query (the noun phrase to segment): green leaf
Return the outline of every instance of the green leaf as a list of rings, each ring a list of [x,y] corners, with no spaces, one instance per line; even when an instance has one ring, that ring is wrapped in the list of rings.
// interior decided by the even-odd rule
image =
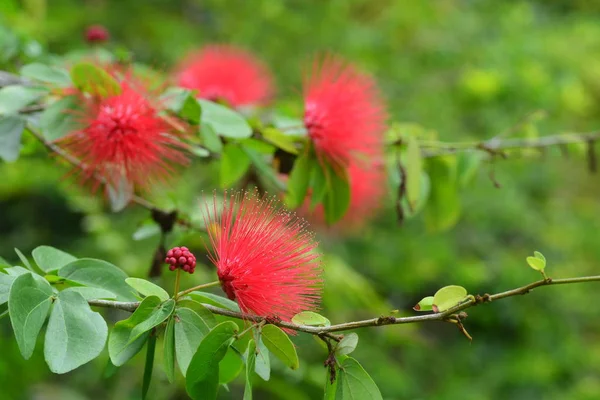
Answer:
[[[343,339],[338,343],[335,351],[336,355],[340,356],[349,354],[353,352],[357,346],[359,337],[356,333],[350,333],[345,335]]]
[[[455,285],[451,285],[442,288],[437,291],[434,296],[432,307],[434,312],[442,312],[453,307],[457,305],[464,300],[467,296],[467,290],[463,287]]]
[[[181,308],[188,308],[195,312],[204,322],[208,327],[210,329],[217,325],[216,319],[213,313],[209,311],[206,307],[199,302],[194,300],[188,299],[178,300],[178,306]]]
[[[428,296],[424,298],[418,303],[418,304],[413,307],[413,310],[418,311],[433,311],[432,307],[434,300],[434,296]]]
[[[186,98],[183,103],[178,113],[179,117],[186,121],[192,125],[197,125],[200,123],[201,115],[202,110],[197,100],[194,96],[190,94]]]
[[[484,156],[482,152],[463,152],[458,155],[457,178],[459,187],[464,188],[468,186],[472,182],[475,177],[477,172],[479,171],[479,167],[485,156]]]
[[[265,139],[279,148],[289,153],[296,155],[298,154],[298,150],[295,145],[295,140],[294,136],[287,135],[282,132],[276,128],[264,128],[261,133]]]
[[[33,258],[42,271],[47,272],[55,271],[72,262],[77,260],[77,258],[68,253],[50,246],[39,246],[32,251]]]
[[[55,102],[46,108],[41,115],[39,125],[45,139],[49,141],[55,141],[62,138],[68,134],[76,130],[79,126],[73,111],[78,109],[80,100],[75,96],[67,96]]]
[[[132,238],[133,240],[138,241],[142,240],[159,235],[160,235],[161,231],[160,226],[155,223],[149,223],[141,226],[133,233]]]
[[[162,301],[167,301],[170,297],[168,293],[161,287],[149,281],[144,279],[134,278],[126,278],[125,282],[134,289],[144,296],[154,296],[158,297]]]
[[[162,304],[159,298],[155,296],[149,296],[144,299],[136,310],[128,319],[117,322],[110,334],[108,344],[109,355],[114,365],[121,366],[137,353],[143,346],[151,329],[162,322],[167,318],[174,307],[174,301],[171,300]]]
[[[121,87],[118,81],[114,78],[106,71],[89,62],[83,62],[78,64],[77,64],[71,69],[70,76],[75,86],[81,91],[97,96],[104,97],[114,96],[121,93]]]
[[[6,162],[12,162],[17,160],[19,156],[21,144],[21,138],[25,125],[25,121],[17,116],[0,116],[0,159]]]
[[[336,396],[337,386],[339,379],[331,380],[331,373],[330,368],[327,368],[325,385],[324,394],[324,400],[335,400]],[[339,373],[339,369],[336,365],[335,369],[336,373]]]
[[[255,366],[256,358],[256,345],[253,339],[251,339],[248,344],[247,350],[245,354],[246,362],[246,379],[243,400],[252,400],[252,379],[254,375]]]
[[[36,273],[36,272],[30,263],[27,258],[18,248],[14,248],[14,250],[17,255],[25,267],[32,272]]]
[[[105,289],[114,293],[118,301],[136,301],[137,299],[131,287],[125,281],[127,275],[119,268],[105,261],[95,259],[83,258],[70,263],[63,267],[58,271],[58,275],[83,285]]]
[[[239,354],[230,347],[222,360],[219,364],[219,384],[226,384],[234,380],[241,372],[243,368],[243,360]]]
[[[545,259],[538,258],[536,257],[531,257],[531,256],[526,258],[526,260],[530,267],[535,270],[539,271],[543,271],[545,268],[546,264]]]
[[[142,400],[146,399],[149,388],[151,382],[152,374],[154,363],[154,359],[157,336],[155,334],[151,333],[147,342],[147,350],[144,371],[142,389]]]
[[[29,105],[42,97],[47,93],[46,89],[37,87],[17,85],[9,85],[11,86],[6,86],[0,89],[0,115],[6,115],[18,113],[23,108]]]
[[[262,339],[266,347],[287,366],[292,369],[297,369],[299,366],[299,360],[294,346],[287,334],[283,332],[280,328],[274,325],[269,324],[262,327]]]
[[[330,326],[331,324],[329,320],[325,317],[317,313],[310,311],[304,311],[295,315],[292,319],[293,323],[298,325],[321,326]]]
[[[175,353],[179,367],[185,377],[190,362],[200,343],[204,337],[208,334],[210,330],[203,319],[195,312],[188,308],[177,308],[174,318]]]
[[[66,291],[77,292],[87,300],[100,299],[115,299],[116,295],[112,292],[105,289],[91,287],[81,286],[77,286],[75,287],[71,287],[62,291]]]
[[[9,294],[8,306],[11,322],[20,352],[26,360],[30,358],[35,348],[36,340],[49,312],[51,304],[52,288],[45,280],[37,281],[30,272],[17,277],[12,284]]]
[[[418,201],[412,208],[409,204],[406,196],[402,198],[401,203],[402,208],[404,212],[404,217],[408,219],[412,218],[419,213],[425,206],[429,197],[431,187],[430,180],[428,174],[424,171],[422,171],[420,179],[420,193],[418,197]]]
[[[426,206],[424,216],[427,229],[431,232],[439,232],[444,231],[454,226],[460,216],[461,210],[460,199],[458,193],[456,180],[457,170],[457,161],[455,156],[442,156],[427,159],[427,171],[430,177],[431,188],[430,193],[429,200]]]
[[[26,65],[21,68],[20,73],[22,76],[30,79],[63,87],[69,87],[72,83],[68,71],[64,69],[39,63],[32,63]]]
[[[359,400],[382,400],[382,396],[376,384],[360,364],[354,358],[348,357],[344,359],[338,372],[336,393],[335,400]]]
[[[210,124],[216,133],[221,136],[238,139],[247,138],[252,135],[252,129],[245,119],[238,113],[226,107],[210,101],[199,99],[198,102],[202,108],[201,121],[205,124]]]
[[[229,143],[224,146],[220,162],[220,184],[223,189],[227,188],[231,186],[244,176],[244,175],[248,170],[251,164],[251,160],[240,146],[234,143]]]
[[[318,203],[322,203],[327,192],[328,187],[327,182],[327,178],[323,169],[319,163],[315,162],[312,167],[311,172],[310,187],[312,191],[310,206],[310,210],[313,211]]]
[[[286,192],[285,202],[288,207],[294,209],[299,207],[303,204],[306,197],[309,185],[311,169],[313,164],[312,160],[309,154],[303,154],[295,160],[294,165],[291,171],[287,184],[287,194]]]
[[[0,305],[1,305],[7,302],[9,298],[9,295],[10,289],[16,277],[9,275],[1,273],[0,274]]]
[[[544,255],[541,253],[537,251],[534,251],[534,255],[535,257],[540,259],[544,261],[544,263],[546,263],[546,259]]]
[[[173,317],[169,319],[165,329],[163,348],[164,364],[165,373],[168,379],[171,384],[174,380],[175,374],[175,332],[174,330],[175,318]]]
[[[407,142],[406,183],[406,196],[411,210],[415,209],[418,203],[421,192],[421,183],[420,181],[422,173],[423,165],[419,144],[415,136],[407,136]]]
[[[325,219],[327,224],[331,225],[340,220],[346,213],[350,204],[350,189],[348,177],[346,171],[340,172],[336,172],[330,167],[328,167],[329,171],[326,175],[328,187],[323,199],[323,203],[325,214]],[[344,174],[341,177],[340,174]]]
[[[96,358],[104,348],[108,333],[107,324],[100,314],[91,310],[87,302],[81,294],[73,291],[66,290],[59,293],[50,316],[45,338],[44,351],[45,359],[51,371],[60,374],[68,372]]]
[[[216,326],[201,342],[189,365],[186,377],[186,389],[189,395],[194,399],[201,399],[206,400],[215,399],[217,394],[219,383],[219,371],[218,364],[224,357],[230,345],[234,340],[234,336],[238,328],[234,322],[226,321]]]
[[[262,339],[259,334],[257,337],[257,353],[255,363],[255,371],[264,381],[269,381],[271,368],[270,367],[270,361],[269,352],[267,348],[264,344]]]
[[[134,195],[134,190],[133,185],[124,175],[119,177],[118,182],[114,183],[107,183],[105,185],[112,213],[113,212],[118,212],[123,210],[129,203]]]
[[[218,154],[222,152],[223,148],[223,144],[220,138],[210,124],[202,123],[199,132],[203,145],[210,151]]]
[[[189,295],[192,299],[197,301],[201,303],[205,303],[217,306],[223,307],[230,310],[239,312],[240,309],[237,303],[231,300],[221,296],[206,292],[195,291]]]

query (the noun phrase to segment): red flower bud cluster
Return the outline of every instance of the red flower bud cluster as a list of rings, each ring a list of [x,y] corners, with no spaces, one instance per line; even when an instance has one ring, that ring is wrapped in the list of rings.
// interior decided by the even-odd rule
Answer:
[[[101,43],[107,41],[109,38],[109,34],[107,30],[104,26],[100,25],[93,25],[88,27],[85,33],[85,38],[87,42],[92,43]]]
[[[196,264],[196,260],[195,256],[191,253],[187,247],[174,247],[167,252],[167,256],[164,263],[170,264],[169,269],[173,272],[176,268],[180,268],[186,272],[189,272],[190,274],[194,273]]]

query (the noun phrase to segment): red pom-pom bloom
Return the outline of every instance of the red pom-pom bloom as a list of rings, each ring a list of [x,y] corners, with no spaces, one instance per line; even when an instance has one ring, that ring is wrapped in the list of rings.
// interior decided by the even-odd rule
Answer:
[[[184,146],[175,135],[168,133],[172,130],[159,115],[160,108],[151,103],[148,93],[140,85],[124,79],[120,84],[121,93],[101,98],[82,98],[83,110],[79,115],[84,128],[69,135],[61,140],[66,150],[83,162],[85,166],[84,178],[97,178],[116,187],[121,187],[125,184],[133,189],[147,189],[151,184],[164,181],[173,169],[172,164],[184,164],[187,160],[182,150]]]
[[[196,260],[195,256],[191,253],[187,247],[174,247],[168,251],[165,259],[165,263],[169,264],[169,268],[171,271],[175,271],[175,269],[179,268],[186,272],[189,272],[190,274],[194,273],[196,264]]]
[[[85,36],[86,41],[90,43],[101,43],[107,41],[109,38],[109,34],[107,30],[104,26],[98,25],[92,25],[86,29]]]
[[[185,88],[198,90],[200,98],[216,101],[223,100],[234,107],[265,104],[269,100],[273,93],[271,75],[266,67],[250,53],[236,47],[225,45],[210,45],[199,51],[189,54],[180,65],[176,74],[176,79],[179,85]]]
[[[237,301],[243,312],[290,321],[293,316],[300,312],[317,308],[322,290],[321,266],[315,249],[317,245],[311,232],[307,230],[305,221],[282,209],[274,198],[261,198],[247,193],[235,196],[225,194],[223,211],[217,212],[217,197],[206,219],[207,225],[215,228],[208,230],[212,247],[210,258],[217,268],[217,273],[223,289],[229,298]]]
[[[305,105],[304,122],[318,155],[338,164],[346,165],[353,159],[371,155],[374,152],[378,152],[382,145],[386,114],[383,102],[372,78],[359,72],[352,66],[335,57],[328,56],[321,60],[315,61],[310,76],[304,80],[304,99]]]
[[[333,56],[328,56],[314,62],[311,74],[305,79],[304,86],[305,109],[304,122],[320,162],[330,162],[336,169],[343,168],[347,171],[351,193],[351,204],[342,222],[358,226],[374,213],[379,206],[385,190],[386,181],[383,165],[383,140],[386,114],[384,103],[372,78],[359,72],[352,66]],[[322,209],[317,209],[315,216],[322,220]]]

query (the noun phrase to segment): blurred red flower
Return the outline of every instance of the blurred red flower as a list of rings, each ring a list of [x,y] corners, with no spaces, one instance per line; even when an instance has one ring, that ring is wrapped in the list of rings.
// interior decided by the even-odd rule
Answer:
[[[305,221],[282,209],[274,198],[259,197],[246,193],[228,196],[226,193],[222,212],[218,212],[216,196],[211,210],[207,205],[206,225],[211,227],[209,234],[212,247],[210,254],[211,261],[215,264],[222,288],[229,298],[237,301],[243,312],[290,321],[293,316],[300,312],[317,308],[320,298],[322,287],[321,273],[322,268],[315,250],[317,246],[312,233],[308,231]]]
[[[176,79],[179,85],[185,88],[199,90],[198,97],[210,100],[224,100],[234,107],[265,104],[271,97],[273,92],[271,75],[266,67],[250,53],[238,48],[228,45],[210,45],[201,50],[190,53],[180,64],[176,73]]]
[[[172,129],[159,115],[161,107],[152,103],[146,90],[139,84],[130,79],[123,79],[120,83],[121,93],[104,97],[87,97],[81,95],[82,110],[77,112],[82,128],[68,135],[59,141],[66,151],[81,160],[85,167],[83,172],[84,180],[92,178],[98,182],[105,182],[115,187],[130,186],[132,191],[136,189],[148,189],[150,185],[164,181],[173,169],[172,164],[185,164],[187,159],[183,151],[184,146],[177,137],[169,133]]]
[[[85,34],[85,38],[87,42],[92,43],[101,43],[106,41],[109,39],[109,35],[108,31],[104,26],[100,25],[92,25],[87,28]]]
[[[383,143],[386,114],[384,102],[377,89],[375,81],[369,76],[361,73],[353,66],[334,56],[327,56],[314,62],[310,74],[304,81],[304,97],[305,105],[304,122],[320,162],[330,162],[338,172],[343,167],[348,175],[351,193],[351,204],[341,224],[359,226],[378,209],[385,191],[386,181],[383,161],[384,147]],[[312,215],[318,220],[322,220],[323,212],[320,206]]]

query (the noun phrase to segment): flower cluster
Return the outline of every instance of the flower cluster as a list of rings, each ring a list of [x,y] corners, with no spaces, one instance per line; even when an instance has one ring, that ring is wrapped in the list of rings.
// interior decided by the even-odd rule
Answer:
[[[195,270],[196,264],[196,260],[195,256],[191,253],[187,247],[174,247],[168,251],[165,259],[165,263],[169,264],[169,270],[174,271],[179,268],[186,272],[193,274]]]
[[[219,212],[216,196],[212,207],[207,207],[206,225],[218,228],[209,230],[210,242],[210,258],[216,267],[218,276],[223,290],[231,300],[236,300],[243,312],[278,318],[288,321],[299,312],[317,308],[322,288],[321,273],[322,269],[316,249],[317,244],[312,233],[307,230],[306,223],[290,212],[281,209],[275,198],[259,197],[255,194],[244,193],[237,195],[225,195],[223,209]]]

